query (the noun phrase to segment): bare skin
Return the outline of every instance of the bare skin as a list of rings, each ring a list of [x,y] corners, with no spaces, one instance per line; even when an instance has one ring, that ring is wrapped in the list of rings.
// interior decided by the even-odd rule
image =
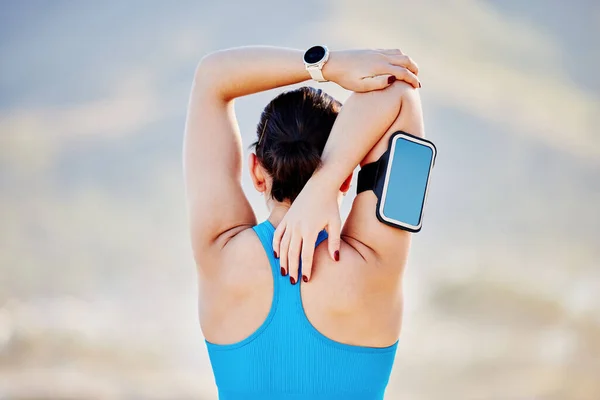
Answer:
[[[349,189],[349,179],[356,164],[374,162],[386,150],[388,136],[399,129],[422,137],[423,125],[420,100],[415,87],[419,86],[416,64],[396,50],[376,51],[361,51],[333,53],[323,72],[326,77],[350,90],[365,92],[352,94],[340,112],[323,155],[323,166],[311,179],[293,205],[269,198],[271,179],[252,153],[249,159],[249,168],[255,188],[265,194],[270,212],[269,219],[284,239],[290,237],[289,251],[281,255],[281,265],[292,281],[301,284],[302,301],[307,317],[316,329],[333,340],[354,345],[384,347],[393,344],[399,336],[402,317],[402,277],[410,245],[410,233],[382,225],[375,216],[376,196],[370,191],[357,196],[345,224],[338,223],[340,195]],[[223,344],[234,343],[247,337],[263,323],[272,305],[273,279],[267,255],[251,227],[258,223],[241,188],[241,142],[233,108],[233,98],[280,86],[300,82],[309,78],[301,60],[301,52],[287,49],[250,48],[218,53],[199,65],[192,91],[187,123],[184,155],[192,244],[198,269],[200,322],[206,339],[213,343]],[[331,237],[313,251],[313,246],[300,247],[302,242],[313,243],[317,232],[326,226]],[[302,282],[297,265],[302,251],[303,261],[307,282]],[[400,81],[389,84],[388,77],[394,76]],[[335,261],[335,251],[339,251],[339,261]]]

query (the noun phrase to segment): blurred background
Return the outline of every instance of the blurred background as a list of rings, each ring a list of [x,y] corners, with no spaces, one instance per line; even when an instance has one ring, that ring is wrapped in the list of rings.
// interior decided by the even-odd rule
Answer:
[[[216,399],[216,391],[196,313],[196,276],[189,245],[181,169],[182,134],[190,84],[197,61],[210,51],[238,45],[265,44],[302,48],[321,42],[335,49],[359,47],[399,47],[419,63],[427,134],[439,149],[423,231],[415,237],[406,278],[407,312],[387,399],[495,399],[600,400],[600,122],[600,2],[591,0],[333,1],[280,2],[276,1],[30,1],[4,0],[0,2],[0,399]],[[236,103],[245,149],[253,140],[260,111],[277,90],[241,99]],[[267,215],[262,199],[253,191],[245,171],[244,185],[260,219]],[[327,83],[324,88],[342,101],[349,93]]]

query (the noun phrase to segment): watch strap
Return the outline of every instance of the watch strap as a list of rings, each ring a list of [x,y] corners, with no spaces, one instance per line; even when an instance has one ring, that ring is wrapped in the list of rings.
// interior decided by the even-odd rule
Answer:
[[[377,179],[377,175],[379,164],[378,162],[374,162],[369,164],[364,165],[360,170],[358,174],[357,183],[357,194],[370,190],[374,190]]]
[[[310,74],[312,79],[318,82],[327,82],[327,81],[324,77],[321,69],[315,66],[316,67],[308,67],[307,69]]]

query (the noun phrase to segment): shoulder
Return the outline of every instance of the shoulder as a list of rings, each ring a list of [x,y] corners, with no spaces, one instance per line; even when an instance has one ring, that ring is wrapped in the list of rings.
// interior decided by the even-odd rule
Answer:
[[[341,233],[342,238],[354,251],[360,255],[365,264],[378,266],[377,271],[382,273],[386,276],[401,274],[407,261],[412,237],[409,232],[383,224],[375,217],[375,211],[377,200],[376,196],[371,192],[364,192],[355,197],[350,214],[345,223]]]
[[[234,287],[247,285],[250,276],[258,277],[263,276],[265,271],[270,273],[270,268],[264,268],[269,265],[269,260],[258,236],[251,225],[246,225],[235,228],[220,235],[209,248],[194,250],[194,256],[201,278],[208,280],[214,280]]]
[[[373,331],[377,331],[376,336],[389,331],[389,322],[398,317],[401,303],[402,276],[394,273],[387,263],[370,250],[352,239],[347,240],[342,237],[339,262],[333,261],[328,253],[326,243],[318,246],[316,251],[312,277],[308,284],[302,283],[302,303],[306,316],[316,328],[334,338],[344,337],[348,340],[348,331],[359,343],[365,338],[356,333],[368,331],[373,338]],[[364,321],[369,321],[366,327]],[[358,336],[354,337],[355,332]]]
[[[333,261],[328,253],[326,241],[316,249],[312,280],[326,282],[327,286],[331,289],[331,293],[336,292],[344,296],[342,303],[350,304],[352,300],[361,301],[362,297],[376,287],[380,292],[387,288],[394,291],[399,283],[400,273],[403,269],[405,261],[393,257],[383,256],[364,243],[350,236],[346,236],[342,234],[339,261]]]

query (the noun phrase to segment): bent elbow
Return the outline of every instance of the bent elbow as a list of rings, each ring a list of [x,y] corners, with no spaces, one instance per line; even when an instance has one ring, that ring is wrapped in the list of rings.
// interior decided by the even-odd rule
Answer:
[[[209,81],[210,69],[209,62],[207,62],[207,57],[202,58],[202,60],[198,63],[194,72],[193,80],[196,85],[204,83],[205,81]]]
[[[220,51],[216,51],[218,52],[213,52],[206,55],[199,61],[194,72],[194,83],[196,86],[209,87],[210,85],[215,83],[215,79],[218,75],[217,74],[220,62],[220,57],[219,55]]]

